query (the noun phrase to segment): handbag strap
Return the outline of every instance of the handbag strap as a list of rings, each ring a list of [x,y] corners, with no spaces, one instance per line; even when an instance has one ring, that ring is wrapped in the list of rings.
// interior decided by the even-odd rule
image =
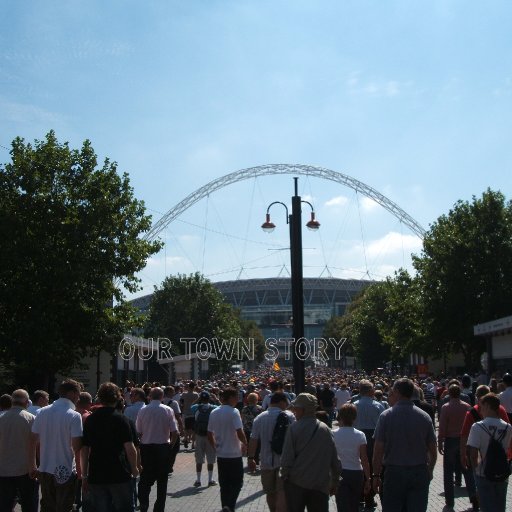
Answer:
[[[307,442],[298,453],[296,451],[295,457],[297,458],[307,447],[310,443],[314,437],[319,427],[321,421],[317,420],[316,421],[315,427],[311,435]]]

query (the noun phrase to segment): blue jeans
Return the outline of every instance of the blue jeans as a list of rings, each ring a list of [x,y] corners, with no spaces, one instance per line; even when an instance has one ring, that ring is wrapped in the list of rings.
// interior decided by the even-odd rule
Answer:
[[[453,507],[454,505],[454,480],[453,475],[457,468],[462,471],[466,485],[468,493],[470,499],[476,496],[476,491],[473,473],[470,469],[466,470],[462,469],[460,461],[460,437],[454,438],[446,438],[444,444],[443,471],[443,479],[446,504]]]
[[[481,476],[475,475],[476,485],[480,502],[480,507],[482,512],[505,512],[506,508],[506,497],[507,493],[508,479],[502,482],[492,482]]]
[[[383,491],[383,512],[395,512],[405,510],[413,512],[426,512],[428,504],[428,498],[430,479],[429,472],[426,465],[410,466],[406,466],[386,465],[386,469],[384,474]]]
[[[82,504],[84,512],[133,512],[132,484],[131,480],[123,483],[109,484],[89,484],[89,491],[82,496]]]

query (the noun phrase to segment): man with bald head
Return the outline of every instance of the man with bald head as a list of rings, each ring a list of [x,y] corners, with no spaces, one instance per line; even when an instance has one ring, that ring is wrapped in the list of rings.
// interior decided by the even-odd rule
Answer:
[[[147,512],[149,507],[149,497],[152,485],[157,481],[157,498],[153,508],[153,512],[164,512],[167,492],[168,471],[170,462],[172,446],[178,441],[178,430],[173,410],[162,403],[165,394],[161,388],[156,387],[150,390],[150,402],[138,412],[136,423],[137,431],[141,437],[140,446],[142,469],[138,491],[141,512]]]
[[[34,498],[36,491],[36,481],[30,478],[29,474],[30,466],[30,444],[32,423],[35,417],[26,410],[29,403],[29,395],[24,389],[18,389],[12,393],[12,407],[0,417],[0,511],[12,510],[15,503],[16,496],[19,496],[23,512],[31,512],[36,510],[37,502]]]

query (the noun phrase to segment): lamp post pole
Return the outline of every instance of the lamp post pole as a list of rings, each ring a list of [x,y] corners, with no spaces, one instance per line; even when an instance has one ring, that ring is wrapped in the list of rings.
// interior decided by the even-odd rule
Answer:
[[[295,386],[295,393],[298,394],[304,392],[305,382],[305,360],[299,356],[297,349],[298,345],[304,338],[304,315],[303,282],[302,241],[301,214],[301,198],[298,194],[298,178],[294,177],[294,195],[292,198],[292,212],[289,216],[290,234],[291,283],[292,301],[292,317],[293,315],[292,334],[293,341],[292,350],[292,361]]]
[[[290,215],[286,204],[276,200],[267,207],[266,220],[261,226],[263,230],[269,233],[273,231],[276,227],[270,218],[270,208],[275,204],[280,204],[285,208],[290,231],[291,288],[292,296],[292,360],[296,394],[304,392],[305,382],[305,356],[309,354],[309,349],[304,350],[304,358],[299,355],[298,346],[302,343],[308,343],[304,338],[304,306],[303,283],[302,241],[301,218],[301,203],[307,203],[311,209],[311,218],[306,224],[309,230],[315,231],[319,229],[320,224],[315,218],[315,213],[312,204],[302,199],[298,194],[298,178],[294,177],[294,195],[292,199],[292,210]]]

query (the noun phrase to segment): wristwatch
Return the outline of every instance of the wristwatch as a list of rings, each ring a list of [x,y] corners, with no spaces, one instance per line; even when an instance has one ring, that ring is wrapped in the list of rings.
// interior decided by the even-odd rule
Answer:
[[[248,456],[247,459],[250,460],[254,460],[255,457],[253,456]]]

